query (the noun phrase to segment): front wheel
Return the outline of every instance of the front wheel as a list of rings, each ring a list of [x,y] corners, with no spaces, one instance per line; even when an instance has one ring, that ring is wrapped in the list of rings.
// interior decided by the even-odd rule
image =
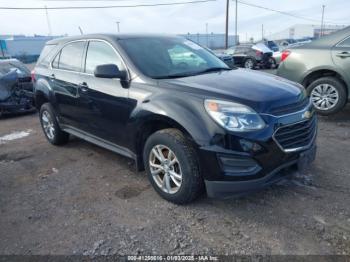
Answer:
[[[177,204],[185,204],[190,202],[200,195],[203,187],[203,181],[200,175],[198,163],[194,147],[190,141],[186,138],[182,132],[176,129],[165,129],[156,132],[150,136],[146,142],[143,155],[144,163],[150,182],[159,195],[161,195],[164,199]]]
[[[345,89],[345,85],[338,79],[334,77],[322,77],[312,82],[307,88],[308,93],[313,104],[317,112],[322,115],[330,115],[335,113],[341,110],[344,106],[346,102],[347,98]]]

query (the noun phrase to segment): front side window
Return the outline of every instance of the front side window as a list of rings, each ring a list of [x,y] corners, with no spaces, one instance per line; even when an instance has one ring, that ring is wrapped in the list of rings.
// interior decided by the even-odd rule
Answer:
[[[175,37],[144,37],[123,39],[118,41],[136,67],[145,75],[156,79],[182,77],[201,74],[209,71],[220,70],[229,70],[230,68],[222,61],[213,54],[204,48],[186,39]]]
[[[117,65],[120,70],[123,68],[121,61],[121,60],[112,47],[108,44],[104,42],[100,41],[90,41],[88,47],[88,48],[85,65],[85,72],[91,74],[93,74],[96,67],[96,66],[100,65],[109,64],[113,64]]]
[[[74,42],[66,45],[61,51],[59,56],[58,67],[60,69],[80,72],[83,53],[85,44],[85,42],[81,41],[77,42]]]

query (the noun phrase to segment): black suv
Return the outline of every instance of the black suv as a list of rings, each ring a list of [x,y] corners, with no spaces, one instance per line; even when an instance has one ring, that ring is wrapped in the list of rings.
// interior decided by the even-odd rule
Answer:
[[[190,202],[205,189],[210,197],[223,197],[249,192],[278,181],[287,173],[280,171],[293,166],[303,167],[314,159],[317,122],[312,106],[302,86],[279,77],[253,71],[230,68],[213,54],[195,43],[179,37],[150,35],[85,35],[77,37],[59,39],[48,42],[42,53],[34,72],[36,105],[40,112],[40,120],[45,136],[51,144],[58,145],[67,143],[71,134],[135,160],[138,170],[146,169],[151,183],[157,192],[167,200],[180,204]]]

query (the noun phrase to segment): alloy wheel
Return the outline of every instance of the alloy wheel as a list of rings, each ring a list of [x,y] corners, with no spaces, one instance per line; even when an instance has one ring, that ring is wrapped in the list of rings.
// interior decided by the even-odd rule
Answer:
[[[175,194],[180,189],[182,182],[182,175],[181,166],[175,154],[171,149],[166,146],[162,145],[155,145],[150,152],[149,157],[149,162],[150,170],[153,179],[158,187],[163,191],[170,194]]]
[[[251,59],[247,59],[249,60],[246,60],[244,65],[245,67],[245,68],[249,69],[253,69],[254,65],[253,61]]]
[[[42,116],[41,116],[43,128],[46,135],[50,140],[54,139],[55,135],[55,130],[53,121],[51,116],[48,111],[43,111]]]
[[[336,88],[333,86],[329,84],[320,84],[315,87],[312,91],[310,95],[312,102],[316,109],[325,111],[328,110],[333,109],[331,108],[335,107],[338,102],[339,98],[339,94]]]

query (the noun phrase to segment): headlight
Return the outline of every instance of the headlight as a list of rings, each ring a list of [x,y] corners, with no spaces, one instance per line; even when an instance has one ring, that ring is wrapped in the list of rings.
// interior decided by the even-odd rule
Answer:
[[[265,123],[261,118],[255,111],[248,107],[244,105],[237,103],[224,101],[214,100],[205,100],[205,109],[214,120],[216,122],[221,126],[228,130],[232,131],[241,132],[252,131],[261,129],[265,127]]]

